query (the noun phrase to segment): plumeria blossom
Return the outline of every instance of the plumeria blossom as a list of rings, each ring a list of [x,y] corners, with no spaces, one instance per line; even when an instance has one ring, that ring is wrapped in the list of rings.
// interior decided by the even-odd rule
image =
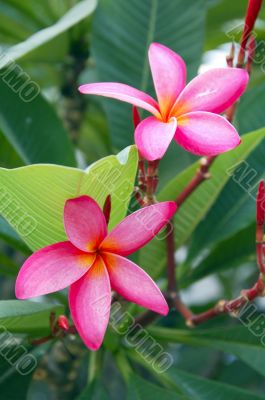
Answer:
[[[108,234],[107,229],[107,223],[103,212],[95,200],[85,195],[76,198],[67,200],[64,209],[64,225],[68,240],[47,246],[33,253],[26,261],[19,272],[16,283],[16,296],[20,299],[25,299],[46,294],[66,288],[70,285],[69,296],[69,302],[71,313],[75,326],[84,342],[90,350],[97,350],[102,343],[109,319],[111,303],[111,288],[126,299],[163,315],[168,314],[168,306],[160,290],[150,277],[138,266],[124,257],[129,255],[143,246],[155,236],[170,219],[176,211],[176,206],[174,202],[163,202],[144,208],[129,215]]]
[[[248,82],[248,74],[244,69],[234,68],[219,68],[208,71],[197,76],[186,86],[186,67],[182,58],[170,49],[158,43],[152,43],[148,53],[150,66],[158,101],[156,101],[146,93],[122,83],[103,82],[82,85],[79,89],[81,93],[109,97],[129,103],[146,110],[153,115],[146,118],[138,125],[135,131],[135,142],[141,155],[146,159],[150,161],[162,158],[173,139],[186,150],[194,154],[202,156],[212,156],[229,150],[237,146],[240,142],[240,138],[234,127],[223,117],[217,114],[222,113],[238,99],[244,91]]]

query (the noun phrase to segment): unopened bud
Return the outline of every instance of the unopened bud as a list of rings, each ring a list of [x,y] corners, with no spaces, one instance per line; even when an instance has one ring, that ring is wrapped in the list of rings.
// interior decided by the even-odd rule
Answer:
[[[61,314],[58,318],[58,325],[62,330],[67,331],[68,331],[69,327],[69,322],[66,316],[62,315]]]

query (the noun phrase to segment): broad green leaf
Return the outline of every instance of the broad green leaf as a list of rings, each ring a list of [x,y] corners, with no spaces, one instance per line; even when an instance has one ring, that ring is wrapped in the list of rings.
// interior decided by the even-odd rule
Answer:
[[[89,106],[88,110],[83,117],[83,122],[80,131],[79,135],[78,146],[83,152],[86,159],[89,164],[111,153],[111,149],[110,138],[109,138],[106,118],[103,118],[102,111],[98,106],[98,103],[93,105],[92,101]]]
[[[56,37],[72,27],[91,14],[94,10],[97,4],[97,0],[83,0],[75,5],[53,25],[35,33],[23,42],[9,48],[5,55],[6,55],[7,59],[17,60],[44,44],[50,41]],[[7,65],[8,61],[1,60],[0,65],[1,69],[2,68]]]
[[[212,274],[221,272],[228,269],[238,267],[245,263],[251,262],[256,260],[255,235],[255,224],[251,224],[251,225],[239,231],[234,235],[220,242],[207,254],[203,258],[199,258],[198,263],[196,260],[191,260],[192,257],[188,257],[187,261],[183,265],[179,265],[178,270],[178,275],[181,287],[185,287],[198,280]]]
[[[175,393],[174,391],[162,388],[149,382],[134,374],[130,378],[130,383],[129,381],[127,400],[184,400],[188,398]]]
[[[84,171],[83,170],[53,165],[33,165],[12,170],[0,169],[1,190],[0,195],[0,212],[31,249],[35,250],[55,242],[66,240],[63,224],[63,209],[66,200],[84,194],[92,196],[102,207],[108,194],[112,196],[112,209],[110,223],[110,229],[118,223],[126,214],[131,193],[133,189],[138,157],[137,149],[133,146],[126,149],[117,156],[109,156],[97,162]]]
[[[9,168],[13,168],[21,166],[25,164],[23,162],[13,147],[9,142],[2,132],[0,132],[0,140],[1,144],[0,151],[0,167]]]
[[[258,129],[265,126],[265,116],[263,110],[263,106],[265,99],[265,83],[258,86],[247,91],[242,97],[238,106],[237,117],[240,132],[245,133],[249,131],[254,129]]]
[[[243,136],[241,145],[237,148],[218,157],[212,166],[210,170],[212,178],[202,183],[197,189],[185,202],[177,212],[174,219],[175,233],[175,241],[177,248],[187,241],[201,220],[205,230],[205,222],[204,218],[208,210],[212,207],[218,196],[230,177],[228,171],[243,160],[261,143],[265,136],[265,128]],[[144,267],[154,277],[158,277],[165,263],[165,244],[163,240],[157,240],[156,238],[140,251],[140,265]],[[158,201],[174,200],[192,178],[200,165],[196,163],[179,174],[172,180],[168,184],[158,195]],[[205,231],[204,236],[212,236],[212,231],[215,227],[210,226]],[[222,203],[219,207],[223,207]],[[214,222],[218,225],[218,221]],[[207,234],[211,231],[211,235]]]
[[[13,4],[1,2],[0,7],[0,16],[1,20],[0,35],[0,41],[6,45],[15,43],[22,40],[26,37],[30,35],[36,30],[38,29],[39,24],[36,23],[33,18],[32,12],[29,11],[25,13]]]
[[[30,384],[32,380],[32,376],[38,365],[38,362],[44,352],[43,345],[32,348],[25,340],[20,342],[10,334],[1,337],[1,348],[0,371],[1,376],[0,387],[1,395],[2,399],[10,400],[27,399],[27,395]]]
[[[169,388],[176,390],[189,400],[211,400],[215,399],[222,400],[262,400],[262,397],[252,392],[238,388],[238,387],[202,378],[179,369],[171,367],[162,374],[158,374],[151,364],[141,356],[135,352],[131,352],[130,357],[144,367],[160,381]]]
[[[29,0],[22,2],[19,0],[9,0],[0,3],[0,16],[4,26],[1,23],[0,33],[9,33],[10,37],[19,35],[17,42],[23,40],[45,26],[52,25],[58,16],[53,13],[50,6],[49,1],[44,3],[34,0]],[[10,38],[7,35],[3,38]],[[58,4],[58,1],[54,2]],[[66,11],[65,9],[62,14]]]
[[[171,386],[182,390],[183,394],[189,398],[193,400],[228,400],[262,400],[264,396],[260,396],[252,392],[242,389],[238,387],[221,383],[207,379],[202,378],[188,373],[181,370],[177,369],[170,368],[166,374],[169,382]]]
[[[16,277],[19,271],[19,267],[14,261],[13,262],[11,257],[6,255],[1,252],[0,255],[0,276],[7,276]]]
[[[37,84],[33,82],[35,92],[31,92],[35,97],[30,97],[30,102],[23,88],[31,87],[30,81],[25,87],[25,77],[20,78],[16,75],[2,76],[0,83],[0,128],[6,138],[13,147],[17,153],[25,163],[31,163],[48,162],[72,166],[76,165],[73,148],[67,135],[66,131],[51,105],[42,96],[39,92],[39,88]]]
[[[263,344],[261,341],[261,335],[257,336],[254,332],[251,332],[247,326],[239,326],[231,328],[224,328],[216,330],[183,330],[155,327],[150,328],[150,332],[153,337],[161,341],[180,343],[199,347],[204,346],[220,350],[234,355],[261,374],[265,376],[265,349]],[[243,320],[244,309],[242,312],[242,318]],[[246,315],[248,311],[245,309]]]
[[[255,199],[258,181],[265,177],[264,155],[265,153],[265,140],[249,156],[244,164],[238,166],[238,171],[222,191],[217,201],[207,215],[204,222],[200,224],[195,234],[193,244],[190,253],[190,257],[196,255],[200,249],[211,246],[216,242],[223,240],[233,235],[239,230],[243,229],[254,221],[255,217]],[[265,126],[265,116],[263,110],[263,104],[265,100],[265,86],[264,83],[250,90],[243,96],[238,106],[237,119],[239,126],[240,133],[244,133],[251,129],[256,129]],[[206,234],[211,228],[211,235]]]
[[[201,59],[204,37],[204,25],[206,13],[205,0],[190,0],[186,3],[181,0],[147,0],[143,1],[135,0],[128,1],[120,0],[101,0],[95,14],[93,21],[92,54],[95,58],[97,71],[97,80],[104,81],[122,82],[135,87],[151,95],[155,95],[147,54],[148,48],[151,42],[159,42],[169,47],[181,55],[186,62],[189,80],[196,75]],[[133,130],[131,113],[132,107],[116,100],[102,99],[110,126],[110,132],[114,146],[119,149],[133,142]],[[161,164],[160,179],[164,181],[169,175],[170,179],[177,171],[191,163],[193,159],[189,153],[183,151],[176,145],[172,144]]]
[[[199,224],[194,234],[192,245],[189,251],[189,256],[193,257],[206,248],[214,247],[219,242],[227,239],[241,230],[254,223],[256,212],[255,200],[258,186],[260,179],[265,178],[264,158],[265,150],[265,140],[257,147],[247,159],[233,168],[229,171],[231,178],[220,194],[216,202],[206,215],[204,221]],[[207,234],[210,230],[211,234]]]
[[[86,387],[78,397],[77,400],[89,400],[87,399],[94,400],[109,400],[110,398],[107,391],[105,389],[100,381],[94,381]]]
[[[4,240],[6,242],[16,249],[20,251],[25,254],[29,254],[29,249],[21,239],[17,233],[11,227],[1,216],[0,219],[0,239]]]
[[[64,313],[64,308],[62,305],[58,305],[45,303],[40,303],[31,301],[9,300],[0,301],[0,325],[2,329],[12,333],[26,333],[32,335],[41,335],[43,336],[50,333],[50,323],[49,318],[51,312],[55,312],[58,315]]]

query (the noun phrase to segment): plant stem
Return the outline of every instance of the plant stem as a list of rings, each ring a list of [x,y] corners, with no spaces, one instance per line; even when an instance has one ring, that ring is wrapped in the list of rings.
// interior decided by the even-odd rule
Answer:
[[[99,350],[96,352],[90,352],[89,357],[88,376],[88,384],[92,382],[100,375],[101,371],[102,364],[103,358],[103,350]]]
[[[212,156],[214,157],[205,157],[200,160],[200,166],[195,175],[192,179],[176,199],[176,204],[177,204],[179,208],[184,202],[194,191],[203,181],[210,178],[209,168],[215,160],[216,156]]]
[[[238,298],[228,301],[222,300],[217,303],[214,307],[204,312],[197,315],[193,315],[186,320],[187,325],[191,327],[198,325],[215,317],[222,314],[229,314],[233,316],[237,315],[236,313],[247,303],[254,300],[258,297],[263,297],[265,294],[265,290],[264,275],[260,274],[259,279],[252,288],[242,291],[240,296]]]
[[[148,164],[146,176],[146,187],[145,200],[147,205],[153,204],[156,202],[155,195],[158,183],[158,170],[159,160],[154,160],[156,161],[149,161]]]

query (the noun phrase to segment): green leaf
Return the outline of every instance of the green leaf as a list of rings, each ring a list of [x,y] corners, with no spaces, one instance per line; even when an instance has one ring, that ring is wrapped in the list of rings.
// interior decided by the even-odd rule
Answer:
[[[211,246],[217,242],[225,239],[233,235],[239,230],[243,229],[250,224],[254,222],[255,216],[255,199],[258,181],[265,177],[264,168],[265,140],[252,153],[247,159],[246,163],[242,164],[242,168],[238,167],[238,172],[223,189],[218,200],[208,213],[204,222],[200,224],[195,234],[192,246],[190,250],[190,257],[194,257],[200,249]],[[251,129],[256,129],[265,126],[265,117],[263,107],[265,99],[264,93],[265,87],[264,83],[248,91],[240,101],[237,114],[237,118],[240,132],[244,133]],[[211,235],[206,234],[211,228]]]
[[[0,301],[0,326],[8,331],[12,333],[26,333],[32,336],[39,335],[43,336],[50,333],[50,323],[49,318],[51,312],[55,312],[58,315],[64,313],[64,308],[62,305],[58,305],[45,303],[39,303],[31,301],[9,300]]]
[[[109,400],[110,398],[107,391],[105,389],[100,381],[96,380],[97,381],[94,381],[85,388],[77,399],[78,400]]]
[[[6,57],[0,64],[1,69],[8,64],[8,59],[17,60],[46,43],[50,41],[80,22],[82,20],[89,16],[94,10],[97,4],[97,0],[83,0],[75,5],[53,25],[35,33],[23,42],[9,48],[6,53]]]
[[[11,400],[26,399],[28,398],[27,394],[32,378],[33,374],[37,367],[39,360],[43,354],[43,346],[38,346],[33,349],[31,347],[28,343],[23,342],[19,342],[16,338],[9,334],[8,334],[1,338],[1,348],[0,371],[1,377],[0,384],[1,398]]]
[[[16,151],[25,163],[32,163],[47,162],[73,166],[77,165],[76,164],[73,148],[61,121],[50,104],[42,96],[39,92],[39,88],[37,84],[33,82],[34,90],[33,95],[37,97],[30,97],[30,102],[25,96],[24,88],[30,87],[31,83],[25,84],[25,76],[21,81],[16,74],[12,75],[7,75],[2,75],[0,82],[0,128],[6,138]]]
[[[63,209],[66,200],[84,194],[92,196],[102,207],[108,194],[112,196],[112,209],[110,223],[110,229],[118,223],[126,215],[131,193],[133,189],[137,165],[138,155],[135,146],[131,146],[116,156],[109,156],[97,162],[84,171],[83,170],[53,165],[33,165],[12,170],[0,169],[1,190],[0,195],[0,212],[30,248],[34,250],[56,242],[66,240],[63,224]]]
[[[230,169],[231,178],[220,194],[216,202],[206,215],[204,221],[199,224],[194,234],[192,245],[189,250],[189,258],[193,257],[206,248],[214,247],[219,242],[227,239],[241,230],[254,223],[256,214],[256,207],[255,202],[258,184],[261,178],[265,178],[264,165],[265,141],[263,141],[252,153],[246,160]],[[210,230],[211,234],[207,234]]]
[[[217,243],[213,249],[203,257],[200,257],[198,261],[192,260],[192,256],[188,257],[187,261],[183,265],[179,265],[178,271],[178,275],[181,287],[185,287],[209,275],[240,266],[245,263],[251,262],[256,260],[255,235],[255,231],[256,227],[255,224],[251,224],[251,225],[239,231],[234,235],[229,237],[223,241]],[[192,263],[192,269],[190,267]]]
[[[159,327],[154,327],[150,328],[150,334],[156,339],[168,342],[179,343],[199,347],[203,346],[223,351],[234,355],[261,374],[265,376],[265,349],[260,337],[253,332],[249,331],[248,326],[238,326],[231,328],[224,328],[216,330],[186,330],[171,329]],[[243,309],[242,314],[242,320],[244,312],[247,314],[247,309]]]
[[[205,0],[190,0],[186,2],[179,0],[147,0],[143,1],[135,0],[124,2],[124,0],[101,0],[95,14],[93,21],[92,54],[95,58],[98,75],[96,80],[103,81],[123,82],[155,96],[147,54],[148,48],[151,42],[160,42],[180,54],[184,59],[187,65],[188,79],[192,78],[197,72],[201,59],[204,37],[204,25],[206,13]],[[102,100],[109,121],[112,140],[115,147],[120,149],[133,142],[132,106],[115,100],[108,99]],[[193,158],[173,143],[161,164],[160,177],[164,181],[164,177],[172,176],[181,166],[187,166]]]
[[[225,400],[227,399],[232,400],[262,400],[262,397],[246,390],[243,390],[235,386],[230,385],[202,378],[173,367],[173,366],[161,374],[156,371],[150,363],[134,351],[130,353],[130,357],[135,361],[144,366],[151,374],[155,375],[155,378],[168,387],[176,390],[184,396],[191,400],[214,400],[212,399]]]
[[[189,398],[193,400],[211,400],[215,399],[222,400],[261,400],[264,398],[252,392],[247,391],[234,386],[206,379],[193,375],[178,369],[170,368],[166,374],[171,386],[182,390],[183,394],[185,394]]]
[[[175,233],[175,241],[177,248],[186,242],[200,222],[203,220],[202,225],[204,228],[204,236],[212,237],[212,231],[216,228],[211,225],[206,230],[205,227],[207,223],[204,219],[205,215],[215,202],[230,177],[228,172],[235,164],[239,163],[247,157],[261,142],[265,136],[265,128],[257,131],[247,134],[242,137],[242,144],[234,150],[221,155],[217,158],[210,170],[212,178],[202,183],[184,203],[176,214],[174,219]],[[159,240],[155,239],[142,249],[140,253],[140,265],[144,267],[154,277],[159,276],[163,268],[165,261],[165,245],[163,240]],[[174,200],[181,192],[194,175],[200,164],[196,163],[179,174],[172,180],[168,184],[158,195],[158,201]],[[219,207],[224,207],[222,202]],[[214,222],[218,225],[218,221]],[[211,235],[207,234],[211,231]],[[158,258],[159,254],[159,262],[157,262]]]
[[[263,83],[252,89],[247,91],[242,97],[238,106],[237,116],[237,120],[239,125],[239,129],[241,133],[245,133],[249,131],[254,129],[258,129],[265,126],[265,118],[263,106],[265,99],[265,83]]]
[[[2,217],[0,217],[0,239],[4,240],[6,242],[16,249],[27,255],[29,254],[29,250],[27,246],[23,242],[18,235]]]
[[[4,133],[0,132],[0,140],[1,144],[0,153],[0,167],[9,168],[13,168],[22,166],[24,164],[19,156],[12,146],[3,134]]]
[[[171,390],[165,389],[151,383],[145,380],[134,374],[132,374],[130,380],[128,390],[127,400],[184,400],[188,398],[183,396],[177,394]]]
[[[4,254],[0,253],[0,276],[7,276],[16,277],[19,271],[19,269],[18,265],[14,262],[12,261],[11,257]]]

